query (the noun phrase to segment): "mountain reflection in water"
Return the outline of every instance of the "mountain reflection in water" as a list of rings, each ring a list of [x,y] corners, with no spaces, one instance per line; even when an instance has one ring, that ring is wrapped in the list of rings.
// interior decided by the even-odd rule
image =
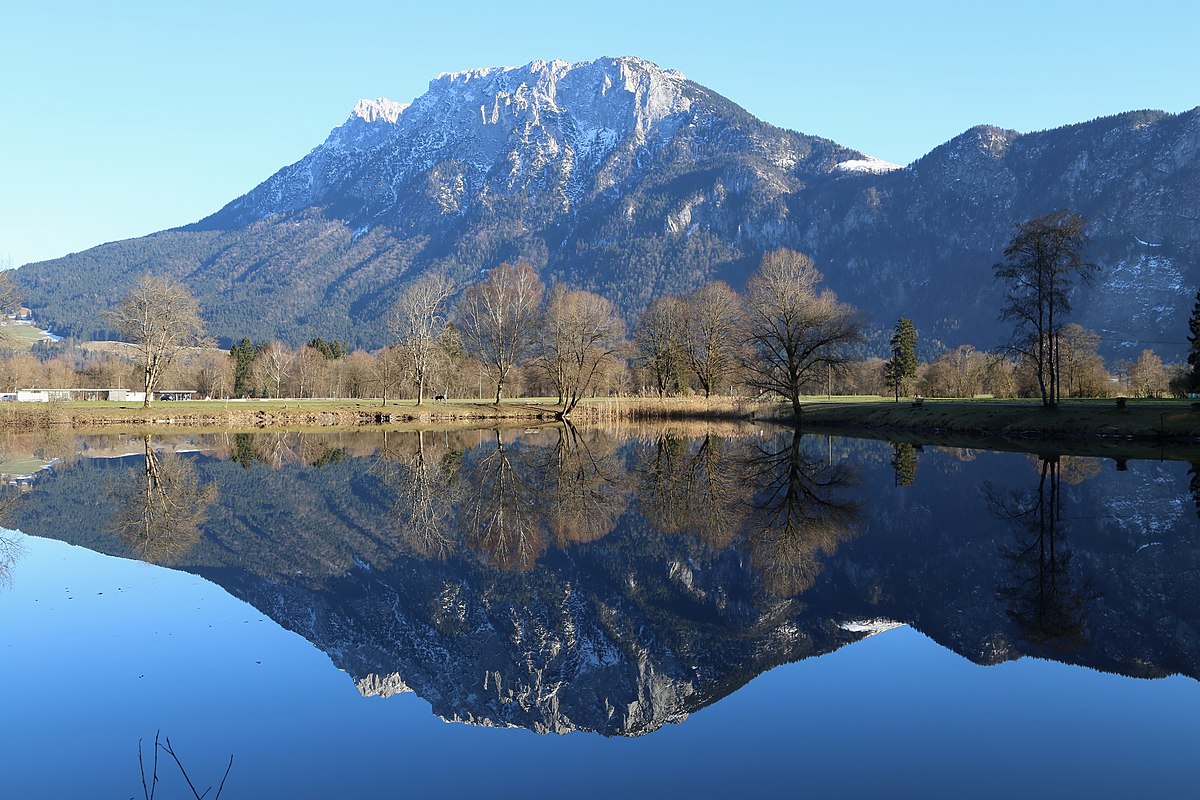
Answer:
[[[208,435],[185,438],[83,439],[28,491],[8,494],[8,524],[24,531],[203,575],[308,639],[351,676],[364,695],[414,691],[445,719],[550,732],[581,730],[637,736],[682,719],[778,664],[829,652],[900,622],[976,662],[991,664],[1028,654],[1144,678],[1179,673],[1200,678],[1200,554],[1193,474],[1186,463],[1132,462],[1125,472],[1097,459],[956,450],[809,436],[756,427],[595,429],[553,426],[527,430]]]

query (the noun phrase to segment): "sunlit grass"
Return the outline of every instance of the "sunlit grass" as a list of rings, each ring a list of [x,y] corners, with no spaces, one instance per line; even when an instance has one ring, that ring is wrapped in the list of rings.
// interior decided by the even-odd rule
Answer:
[[[0,324],[0,347],[7,347],[15,349],[30,350],[37,342],[50,339],[48,334],[43,330],[31,325],[19,324]]]

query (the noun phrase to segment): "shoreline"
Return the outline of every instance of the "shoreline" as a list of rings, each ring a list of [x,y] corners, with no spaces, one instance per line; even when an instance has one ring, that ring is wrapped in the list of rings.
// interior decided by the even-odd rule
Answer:
[[[817,402],[804,405],[801,426],[877,438],[883,435],[968,438],[978,440],[992,439],[1015,442],[1032,440],[1065,444],[1077,442],[1200,445],[1200,408],[1185,400],[1153,400],[1129,401],[1122,409],[1113,399],[1065,401],[1056,409],[1046,409],[1039,404],[1007,401],[926,400],[919,403],[911,401]]]
[[[984,440],[1119,443],[1200,445],[1200,404],[1179,400],[1130,401],[1121,409],[1111,400],[1069,401],[1050,411],[1034,403],[954,400],[894,401],[869,398],[806,401],[799,425],[804,431],[858,435],[868,438]],[[523,398],[494,403],[482,401],[430,401],[420,406],[404,400],[383,405],[377,401],[283,400],[222,401],[160,401],[148,409],[132,404],[104,401],[38,404],[0,405],[0,430],[69,429],[73,431],[177,431],[181,429],[222,430],[367,429],[391,426],[484,424],[558,421],[560,410],[551,398]],[[673,421],[762,422],[792,426],[797,425],[788,408],[781,403],[740,398],[630,398],[591,399],[580,402],[568,419],[579,424]]]
[[[560,419],[560,408],[547,398],[522,398],[495,403],[470,401],[431,401],[419,407],[412,401],[393,402],[301,400],[255,401],[159,401],[150,408],[112,401],[0,405],[0,430],[18,430],[68,428],[77,432],[200,429],[212,430],[367,429],[396,425],[436,425],[505,422],[546,422]],[[593,399],[581,402],[568,418],[570,422],[584,423],[701,420],[724,421],[754,419],[757,405],[742,398],[686,398],[629,398]]]

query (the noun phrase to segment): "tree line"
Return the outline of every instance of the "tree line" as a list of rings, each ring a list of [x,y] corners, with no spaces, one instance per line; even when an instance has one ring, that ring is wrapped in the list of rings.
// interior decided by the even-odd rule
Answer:
[[[1200,383],[1200,294],[1189,337],[1194,352],[1187,366],[1168,366],[1150,349],[1136,360],[1107,366],[1099,354],[1100,336],[1068,320],[1074,282],[1091,280],[1099,268],[1082,258],[1088,242],[1082,218],[1061,210],[1018,225],[993,272],[1006,289],[1000,317],[1014,323],[1012,339],[999,350],[985,351],[966,343],[944,350],[926,365],[916,359],[918,332],[910,319],[900,318],[893,333],[889,360],[863,355],[863,323],[856,311],[821,286],[822,275],[808,256],[786,248],[768,252],[741,293],[722,281],[711,281],[689,293],[657,298],[628,331],[610,300],[560,282],[546,287],[529,263],[501,264],[463,288],[442,274],[427,274],[407,286],[386,318],[390,345],[373,352],[352,351],[343,343],[318,337],[295,349],[281,342],[241,339],[225,354],[210,347],[197,303],[183,285],[171,278],[146,276],[105,320],[126,339],[126,346],[39,346],[38,357],[11,355],[0,368],[0,387],[126,386],[145,389],[148,404],[155,388],[191,388],[204,397],[390,398],[467,397],[545,396],[554,397],[566,417],[586,395],[615,394],[780,396],[800,415],[803,396],[817,394],[921,395],[934,397],[1035,396],[1051,407],[1063,398],[1126,394],[1147,397],[1194,391]],[[6,308],[17,301],[0,285]]]

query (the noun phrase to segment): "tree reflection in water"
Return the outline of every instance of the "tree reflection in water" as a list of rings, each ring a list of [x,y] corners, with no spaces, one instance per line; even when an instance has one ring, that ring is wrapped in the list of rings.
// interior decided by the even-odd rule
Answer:
[[[919,465],[917,454],[917,449],[913,444],[906,442],[894,442],[892,446],[893,454],[891,463],[894,473],[894,482],[896,487],[909,487],[914,484]]]
[[[462,522],[470,546],[500,568],[521,571],[529,571],[548,545],[539,518],[539,495],[520,453],[505,445],[500,430],[495,430],[495,447],[480,457],[464,461],[462,476],[464,495]]]
[[[532,474],[538,478],[538,495],[542,498],[541,509],[549,533],[558,547],[596,541],[606,536],[614,530],[628,505],[628,471],[614,439],[605,433],[593,430],[582,433],[569,422],[555,426],[556,441],[544,456],[535,449],[528,454],[534,461]]]
[[[392,489],[397,532],[409,551],[422,558],[447,559],[458,553],[461,541],[497,568],[527,572],[548,549],[598,541],[618,528],[636,494],[640,512],[655,529],[666,534],[689,534],[718,551],[737,544],[751,550],[751,563],[763,576],[763,584],[774,594],[790,597],[809,588],[821,569],[819,556],[832,554],[841,542],[853,536],[858,506],[841,495],[855,473],[849,466],[832,464],[806,451],[797,432],[763,440],[747,436],[661,434],[631,453],[606,432],[593,429],[582,431],[566,422],[520,437],[494,430],[490,441],[459,453],[430,444],[423,432],[387,439],[372,471]]]
[[[151,436],[146,434],[143,438],[145,463],[144,470],[131,470],[128,479],[113,487],[113,494],[118,503],[118,510],[110,522],[110,527],[130,549],[134,557],[153,563],[167,565],[178,563],[192,548],[201,536],[200,528],[216,495],[216,486],[201,484],[194,464],[174,453],[160,453],[155,450]]]
[[[457,484],[452,479],[449,447],[435,435],[419,430],[412,434],[384,434],[381,448],[372,471],[394,490],[395,498],[392,508],[400,538],[417,555],[426,559],[446,560],[458,550],[453,514]],[[411,449],[405,448],[404,443],[411,443]]]
[[[24,555],[25,549],[20,534],[0,529],[0,589],[12,586],[12,572],[14,564]],[[6,527],[12,514],[22,503],[26,496],[17,484],[0,485],[0,528]]]
[[[12,572],[14,564],[24,555],[25,548],[18,534],[0,531],[0,588],[7,588],[12,586]]]
[[[1192,462],[1190,465],[1188,474],[1189,480],[1189,491],[1193,498],[1196,509],[1197,516],[1200,517],[1200,463]]]
[[[554,434],[554,445],[548,446],[528,442],[506,443],[500,431],[495,432],[494,449],[482,445],[462,460],[461,523],[470,546],[499,568],[528,571],[551,543],[560,548],[601,539],[615,529],[628,504],[628,470],[613,438],[600,431],[582,433],[566,421],[552,427],[541,430],[540,434]]]
[[[1009,563],[1013,582],[998,588],[996,597],[1006,603],[1006,614],[1016,625],[1022,636],[1032,644],[1064,652],[1080,649],[1087,643],[1087,605],[1098,597],[1088,579],[1078,586],[1071,570],[1072,554],[1065,541],[1065,527],[1062,514],[1061,466],[1059,457],[1040,458],[1040,478],[1036,489],[1031,492],[1012,491],[1006,494],[989,485],[985,486],[985,493],[991,513],[999,519],[1009,521],[1015,529],[1016,543],[1003,548],[1001,554]],[[1068,476],[1069,483],[1079,474],[1076,470]]]
[[[746,476],[751,496],[747,537],[752,564],[759,573],[766,589],[780,598],[796,596],[811,588],[823,568],[820,556],[831,556],[840,544],[855,536],[860,506],[846,495],[856,481],[856,470],[848,465],[821,459],[803,448],[801,433],[797,430],[790,435],[760,441],[747,462]]]
[[[640,451],[636,470],[642,475],[638,486],[642,512],[656,529],[664,533],[690,533],[718,550],[730,545],[743,525],[746,511],[745,495],[744,456],[735,440],[709,433],[702,436],[681,436],[670,433],[658,436],[650,447]]]

